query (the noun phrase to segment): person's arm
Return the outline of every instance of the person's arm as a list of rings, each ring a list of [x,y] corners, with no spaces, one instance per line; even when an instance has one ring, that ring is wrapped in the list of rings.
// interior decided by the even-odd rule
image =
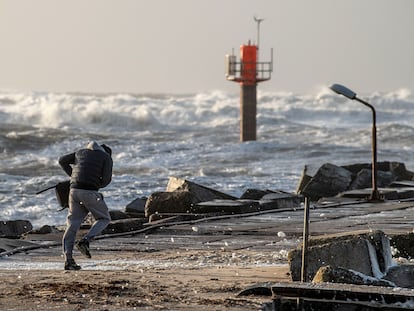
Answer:
[[[75,160],[75,153],[70,153],[59,158],[59,164],[63,169],[66,173],[67,175],[71,176],[72,174],[72,168],[71,164],[74,164]]]
[[[103,188],[105,187],[110,183],[112,178],[112,174],[113,162],[111,157],[108,157],[105,161],[103,168],[102,174],[101,187],[99,188]]]

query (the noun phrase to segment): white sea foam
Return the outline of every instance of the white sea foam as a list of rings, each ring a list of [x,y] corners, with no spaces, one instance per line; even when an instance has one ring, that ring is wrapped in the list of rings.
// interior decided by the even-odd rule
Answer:
[[[206,93],[180,95],[158,94],[107,94],[25,93],[0,92],[0,210],[0,220],[17,219],[29,219],[36,226],[47,224],[64,224],[66,212],[56,212],[58,206],[52,191],[35,196],[35,192],[67,178],[56,162],[58,157],[85,145],[91,139],[106,143],[113,148],[114,168],[113,182],[103,192],[111,209],[122,209],[136,197],[164,190],[170,176],[186,178],[234,195],[240,195],[248,188],[258,188],[294,191],[304,165],[317,167],[326,162],[341,164],[371,161],[371,112],[365,106],[337,95],[324,88],[317,94],[303,94],[258,92],[257,141],[239,143],[239,94],[217,91]],[[377,108],[378,148],[378,160],[400,161],[405,163],[408,169],[414,168],[413,152],[414,130],[412,123],[414,116],[414,100],[408,90],[403,89],[388,93],[374,93],[361,96]]]

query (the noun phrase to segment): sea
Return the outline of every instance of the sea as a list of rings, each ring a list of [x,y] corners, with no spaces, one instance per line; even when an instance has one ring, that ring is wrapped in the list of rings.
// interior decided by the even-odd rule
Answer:
[[[0,91],[0,221],[27,219],[36,227],[65,224],[66,211],[61,211],[53,189],[37,194],[41,190],[68,179],[58,162],[60,156],[84,147],[92,140],[106,144],[112,148],[114,165],[112,183],[102,190],[109,208],[115,210],[122,210],[136,198],[148,196],[157,191],[165,191],[170,177],[182,178],[239,197],[249,188],[279,190],[294,193],[305,165],[315,172],[324,162],[339,165],[371,162],[372,150],[372,112],[366,106],[334,93],[328,88],[323,87],[313,94],[297,94],[289,92],[266,92],[257,90],[257,141],[240,142],[240,95],[219,90],[185,94],[73,93]],[[414,97],[408,88],[387,92],[376,92],[358,95],[375,107],[376,115],[378,161],[395,161],[405,163],[407,169],[414,170]]]

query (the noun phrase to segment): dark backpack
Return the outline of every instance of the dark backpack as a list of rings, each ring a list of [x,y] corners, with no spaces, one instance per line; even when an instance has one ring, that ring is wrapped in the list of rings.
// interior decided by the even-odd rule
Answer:
[[[68,181],[60,182],[54,186],[49,187],[38,192],[35,194],[39,194],[51,189],[55,188],[55,194],[58,201],[61,207],[60,211],[61,210],[62,210],[69,207],[69,202],[70,180],[66,180]]]

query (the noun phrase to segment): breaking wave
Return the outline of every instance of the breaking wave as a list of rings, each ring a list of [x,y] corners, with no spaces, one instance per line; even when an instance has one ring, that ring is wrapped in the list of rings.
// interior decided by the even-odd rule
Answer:
[[[294,191],[304,165],[317,167],[326,162],[341,164],[370,161],[372,115],[367,107],[333,93],[327,89],[321,89],[318,94],[304,94],[258,92],[257,121],[257,141],[239,143],[239,94],[217,91],[194,94],[173,95],[169,94],[100,94],[0,92],[0,177],[2,181],[0,188],[0,219],[26,218],[37,224],[55,222],[64,224],[64,214],[56,214],[57,203],[53,195],[33,196],[38,189],[66,178],[56,162],[59,156],[83,146],[92,139],[106,143],[112,147],[114,154],[114,178],[110,186],[104,190],[111,207],[120,209],[138,196],[164,190],[169,176],[188,178],[219,190],[239,196],[246,188],[253,187]],[[414,168],[414,162],[412,158],[414,137],[414,100],[409,90],[402,89],[392,92],[360,95],[377,109],[378,159],[405,162],[408,169]]]

